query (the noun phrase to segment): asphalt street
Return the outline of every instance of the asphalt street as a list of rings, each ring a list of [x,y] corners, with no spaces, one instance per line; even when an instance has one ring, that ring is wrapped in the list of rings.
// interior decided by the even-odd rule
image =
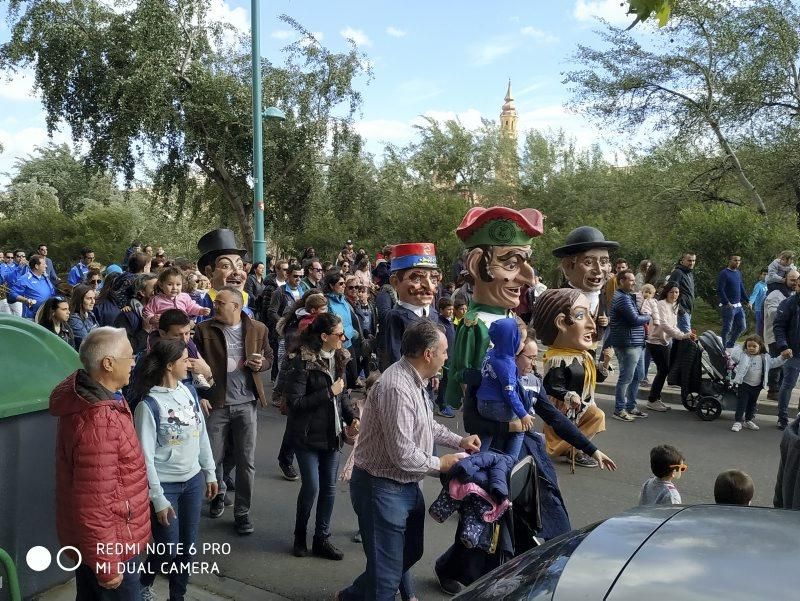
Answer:
[[[741,468],[752,476],[757,488],[753,505],[771,505],[779,454],[780,433],[774,426],[774,417],[763,417],[760,431],[731,432],[732,413],[726,412],[715,422],[703,422],[677,405],[670,411],[628,423],[607,418],[607,431],[596,436],[595,443],[618,463],[619,470],[612,472],[581,468],[571,475],[567,464],[558,462],[556,466],[573,527],[577,527],[600,520],[636,505],[641,484],[649,475],[649,448],[660,443],[674,444],[685,454],[689,468],[677,485],[685,503],[713,503],[713,482],[718,472],[731,468]],[[333,540],[345,553],[344,561],[334,562],[312,557],[296,558],[290,554],[298,483],[282,479],[275,459],[286,419],[271,407],[260,412],[256,467],[257,477],[252,516],[257,531],[249,537],[239,537],[234,533],[232,510],[228,509],[220,519],[202,518],[201,541],[230,544],[230,554],[207,555],[206,560],[217,562],[220,572],[229,579],[293,600],[328,600],[334,592],[350,583],[363,569],[365,560],[359,544],[351,541],[357,522],[350,503],[347,483],[340,484],[332,524]],[[438,589],[432,571],[433,562],[452,542],[456,521],[452,518],[443,525],[429,519],[425,529],[426,553],[414,569],[419,599],[427,600],[448,599]],[[197,583],[222,592],[230,585],[213,576],[197,578]],[[440,487],[437,478],[427,478],[423,485],[428,504],[437,496]],[[603,396],[597,402],[611,416],[612,398]],[[440,420],[455,431],[461,428],[461,419]],[[345,447],[342,463],[350,448]]]

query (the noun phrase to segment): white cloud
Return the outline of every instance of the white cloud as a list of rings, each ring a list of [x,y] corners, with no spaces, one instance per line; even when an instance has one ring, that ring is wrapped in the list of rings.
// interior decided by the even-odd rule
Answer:
[[[512,52],[515,48],[515,44],[511,42],[496,41],[492,41],[473,48],[472,51],[474,63],[480,66],[487,65],[492,63],[499,58]]]
[[[249,33],[250,29],[250,17],[249,12],[242,7],[237,7],[233,8],[224,0],[211,0],[208,10],[208,19],[212,22],[222,22],[230,25],[241,33]]]
[[[387,34],[393,37],[399,38],[407,36],[407,32],[393,26],[389,26],[386,30]]]
[[[536,28],[532,26],[525,26],[519,31],[522,35],[529,37],[543,44],[553,44],[559,41],[557,37],[549,33]]]
[[[294,33],[288,30],[276,30],[271,32],[270,36],[275,39],[282,40],[287,40],[293,37]]]
[[[361,30],[353,28],[349,26],[339,32],[346,39],[352,40],[357,46],[371,46],[372,44],[367,35]]]
[[[426,111],[422,116],[431,118],[441,123],[451,120],[457,120],[465,127],[469,129],[476,129],[481,127],[481,113],[477,109],[471,108],[459,112],[449,111],[440,111],[432,110]],[[425,120],[418,116],[412,123],[421,125],[426,124]]]
[[[631,15],[627,15],[627,5],[620,0],[577,0],[573,10],[573,16],[580,21],[590,21],[597,17],[603,18],[611,23],[618,24],[627,23],[632,21]]]
[[[380,144],[392,143],[393,144],[405,144],[413,138],[414,132],[411,123],[398,120],[375,119],[373,120],[363,120],[355,123],[355,129],[367,142],[376,142]]]
[[[68,126],[62,124],[62,130],[55,131],[52,138],[48,138],[45,123],[44,113],[38,113],[35,117],[26,120],[28,126],[20,129],[0,129],[0,143],[3,147],[3,152],[0,156],[0,185],[7,185],[10,180],[9,175],[13,175],[14,165],[19,158],[24,158],[33,153],[36,146],[44,146],[51,142],[57,144],[66,143],[72,147],[72,143]]]
[[[35,77],[33,71],[26,69],[14,73],[10,73],[4,76],[0,80],[0,98],[5,100],[16,101],[30,101],[34,94],[34,85]]]

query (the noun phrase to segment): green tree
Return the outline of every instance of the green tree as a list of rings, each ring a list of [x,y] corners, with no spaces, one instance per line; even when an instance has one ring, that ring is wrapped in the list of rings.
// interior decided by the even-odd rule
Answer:
[[[249,246],[252,240],[250,175],[252,158],[250,71],[249,47],[236,37],[231,43],[229,27],[209,21],[209,0],[139,0],[134,3],[81,0],[65,3],[54,0],[12,0],[7,4],[12,38],[0,47],[0,69],[33,68],[51,132],[61,119],[69,125],[75,138],[88,144],[87,164],[120,172],[131,182],[138,164],[146,157],[155,162],[154,189],[166,200],[176,191],[179,204],[200,200],[217,208],[224,204]],[[274,217],[276,227],[297,231],[291,216],[306,202],[319,148],[323,148],[335,110],[339,119],[349,120],[362,99],[352,83],[364,70],[363,57],[352,47],[348,53],[333,53],[323,48],[313,36],[288,17],[283,17],[303,39],[284,49],[285,64],[278,66],[262,59],[265,105],[281,106],[289,117],[280,128],[266,127],[265,213]]]
[[[567,73],[565,81],[573,90],[573,105],[604,122],[618,125],[630,132],[644,125],[690,140],[698,136],[711,137],[717,144],[740,185],[759,213],[766,214],[764,201],[749,179],[731,141],[740,124],[731,109],[741,67],[750,60],[740,20],[748,8],[730,0],[693,0],[681,4],[675,18],[665,27],[652,34],[660,41],[645,48],[630,33],[611,26],[600,32],[602,43],[599,49],[580,45],[574,59],[583,67]]]

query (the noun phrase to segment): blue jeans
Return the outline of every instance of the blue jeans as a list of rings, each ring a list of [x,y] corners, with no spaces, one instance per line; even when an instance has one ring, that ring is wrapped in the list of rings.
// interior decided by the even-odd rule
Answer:
[[[734,348],[737,338],[746,330],[746,320],[744,311],[742,307],[729,307],[721,306],[720,310],[722,314],[722,328],[721,337],[726,348]]]
[[[763,310],[755,310],[756,328],[756,334],[763,338],[764,334],[764,317]]]
[[[691,331],[691,313],[683,311],[685,312],[679,312],[677,319],[677,326],[680,331],[687,333]]]
[[[800,357],[793,357],[784,363],[783,368],[783,378],[779,392],[778,409],[778,422],[784,424],[788,424],[788,409],[791,395],[800,374]]]
[[[350,487],[351,502],[357,515],[366,559],[366,569],[349,587],[341,592],[343,601],[393,601],[403,576],[423,555],[425,504],[419,484],[415,482],[403,484],[389,479],[375,477],[356,466],[353,471]]]
[[[643,363],[639,361],[643,353],[643,347],[615,347],[614,351],[619,365],[619,375],[615,390],[615,413],[619,413],[624,409],[629,412],[636,407],[636,400],[640,383],[644,376],[643,369]]]
[[[157,573],[166,573],[169,581],[169,601],[183,601],[187,589],[189,574],[187,570],[176,570],[176,574],[168,568],[175,563],[187,562],[192,560],[193,545],[197,542],[201,511],[206,487],[205,477],[202,471],[186,482],[161,482],[165,495],[177,516],[171,519],[168,526],[161,525],[152,512],[152,529],[155,543],[164,543],[173,549],[181,544],[183,553],[175,555],[148,555],[146,562],[148,568],[147,573],[141,576],[142,587],[153,585]]]
[[[298,446],[295,450],[301,477],[301,486],[298,496],[295,529],[296,534],[305,535],[312,508],[316,499],[317,505],[315,523],[315,538],[326,538],[330,536],[330,521],[335,501],[337,477],[340,457],[339,451],[324,451],[314,450]]]
[[[101,587],[92,568],[82,563],[75,572],[76,588],[76,601],[141,601],[141,591],[139,571],[140,562],[136,557],[127,562],[123,580],[119,587],[115,589],[108,589]]]
[[[487,435],[482,437],[481,451],[487,451],[491,448],[509,455],[516,459],[519,455],[522,448],[524,433],[511,433],[505,436],[499,437],[495,441],[493,436]],[[478,413],[484,418],[500,422],[509,422],[517,418],[517,416],[509,405],[503,402],[484,400],[478,399]]]

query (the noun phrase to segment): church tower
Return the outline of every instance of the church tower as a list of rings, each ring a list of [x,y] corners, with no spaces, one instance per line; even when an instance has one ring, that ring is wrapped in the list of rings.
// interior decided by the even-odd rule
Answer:
[[[510,78],[500,117],[501,133],[506,137],[513,138],[516,142],[517,136],[517,131],[518,117],[512,93],[511,84]]]
[[[518,117],[511,89],[511,83],[510,78],[500,116],[500,130],[499,151],[495,168],[497,182],[513,190],[519,186],[519,160],[517,147],[518,143]],[[516,194],[507,190],[508,199],[514,203]]]

